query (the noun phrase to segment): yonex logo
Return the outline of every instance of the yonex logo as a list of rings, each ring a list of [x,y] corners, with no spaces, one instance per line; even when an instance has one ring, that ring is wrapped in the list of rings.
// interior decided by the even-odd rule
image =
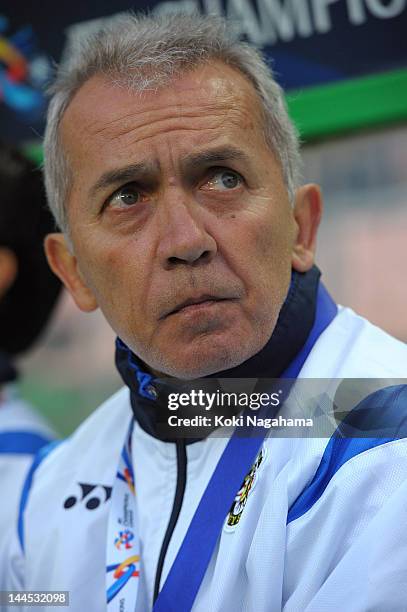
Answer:
[[[70,509],[79,503],[84,505],[87,510],[96,510],[102,503],[106,503],[110,499],[112,491],[112,487],[103,485],[82,483],[77,483],[81,491],[76,495],[72,495],[66,498],[62,506],[67,510]]]

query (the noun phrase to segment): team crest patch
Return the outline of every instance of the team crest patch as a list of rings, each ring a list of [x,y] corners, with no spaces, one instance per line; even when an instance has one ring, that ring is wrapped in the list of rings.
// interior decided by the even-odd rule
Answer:
[[[236,527],[240,520],[250,494],[256,484],[259,468],[264,465],[266,457],[266,449],[262,448],[258,454],[254,463],[249,472],[246,476],[231,506],[225,525],[225,530],[230,531]]]

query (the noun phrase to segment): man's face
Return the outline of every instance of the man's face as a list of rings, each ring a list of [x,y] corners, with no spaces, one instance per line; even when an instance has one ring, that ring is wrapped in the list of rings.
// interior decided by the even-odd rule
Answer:
[[[288,197],[279,163],[264,142],[259,104],[252,87],[244,77],[222,63],[214,62],[179,77],[168,86],[157,91],[134,92],[110,83],[101,76],[91,78],[78,92],[66,111],[61,126],[63,144],[72,169],[73,181],[67,204],[74,256],[53,257],[53,247],[48,247],[48,255],[83,310],[90,310],[99,305],[114,330],[153,371],[182,378],[198,377],[238,365],[260,350],[270,337],[289,286],[293,255],[297,247],[299,230]]]

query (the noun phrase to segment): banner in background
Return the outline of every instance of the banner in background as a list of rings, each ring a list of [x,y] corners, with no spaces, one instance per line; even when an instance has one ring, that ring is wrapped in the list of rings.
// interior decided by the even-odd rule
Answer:
[[[84,4],[57,3],[45,0],[35,8],[21,0],[3,0],[0,10],[0,138],[13,143],[36,139],[43,131],[43,115],[46,105],[43,86],[50,80],[53,64],[60,60],[73,37],[98,25],[102,19],[111,18],[127,10],[151,9],[161,15],[177,11],[225,14],[243,38],[263,49],[271,60],[278,80],[287,91],[293,93],[290,108],[303,136],[313,137],[347,129],[407,117],[407,0],[171,0],[136,4],[118,0],[89,0]]]

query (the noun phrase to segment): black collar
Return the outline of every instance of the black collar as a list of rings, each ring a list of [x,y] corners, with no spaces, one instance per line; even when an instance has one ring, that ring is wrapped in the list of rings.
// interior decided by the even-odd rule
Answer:
[[[243,363],[231,369],[219,372],[206,378],[210,384],[210,378],[277,378],[281,375],[304,345],[315,319],[316,299],[320,275],[320,271],[315,266],[305,274],[293,271],[291,284],[272,336],[263,349]],[[160,389],[162,383],[146,372],[146,365],[118,338],[116,344],[116,365],[121,376],[131,393],[131,404],[135,417],[142,428],[152,436],[168,441],[169,439],[161,436],[157,430],[157,424],[162,420],[163,410],[167,414],[168,379]],[[185,386],[185,381],[171,380],[172,391],[178,391]]]

